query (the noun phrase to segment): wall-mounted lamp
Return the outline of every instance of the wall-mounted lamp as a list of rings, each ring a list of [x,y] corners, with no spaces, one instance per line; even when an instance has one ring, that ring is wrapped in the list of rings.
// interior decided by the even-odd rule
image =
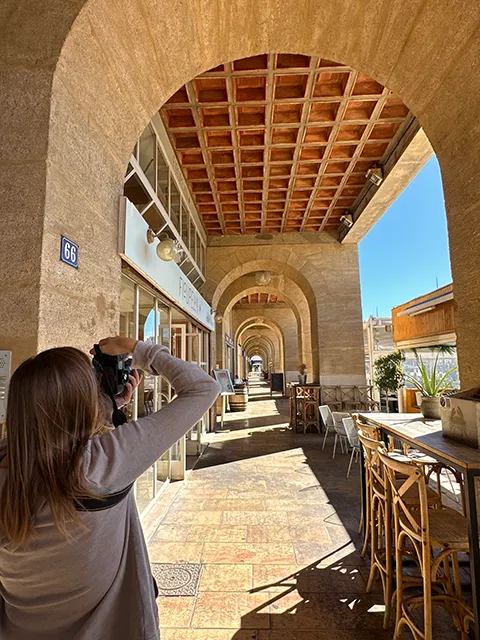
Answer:
[[[351,228],[353,225],[353,216],[349,213],[342,216],[341,215],[340,222],[343,223],[346,227]]]
[[[220,323],[224,322],[223,321],[223,315],[220,313],[215,312],[215,322]]]
[[[147,243],[152,244],[157,237],[159,242],[156,248],[157,257],[164,261],[172,261],[179,257],[181,250],[176,241],[171,238],[166,234],[162,234],[158,235],[154,233],[152,229],[149,228],[147,232]]]
[[[384,178],[383,173],[383,169],[378,166],[374,166],[368,170],[366,174],[366,176],[375,186],[379,186],[383,181]]]

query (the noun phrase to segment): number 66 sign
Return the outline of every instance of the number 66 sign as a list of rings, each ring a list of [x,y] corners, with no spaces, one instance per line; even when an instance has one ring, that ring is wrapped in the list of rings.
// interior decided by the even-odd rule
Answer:
[[[62,235],[61,239],[61,243],[60,260],[71,266],[78,269],[78,261],[79,249],[78,245]]]

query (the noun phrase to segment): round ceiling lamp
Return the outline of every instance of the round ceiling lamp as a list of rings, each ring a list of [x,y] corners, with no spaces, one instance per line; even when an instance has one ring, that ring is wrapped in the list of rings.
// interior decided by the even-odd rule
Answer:
[[[269,284],[271,280],[271,273],[267,271],[258,271],[255,275],[255,280],[256,284],[260,286],[264,286]]]

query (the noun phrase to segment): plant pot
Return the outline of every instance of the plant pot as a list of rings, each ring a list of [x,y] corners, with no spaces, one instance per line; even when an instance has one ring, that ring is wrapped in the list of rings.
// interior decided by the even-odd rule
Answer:
[[[303,385],[306,384],[307,379],[307,375],[305,374],[303,375],[299,374],[298,377],[299,384]]]
[[[437,419],[437,420],[441,418],[441,411],[440,398],[439,396],[433,397],[422,396],[421,407],[421,411],[424,417],[428,419]]]

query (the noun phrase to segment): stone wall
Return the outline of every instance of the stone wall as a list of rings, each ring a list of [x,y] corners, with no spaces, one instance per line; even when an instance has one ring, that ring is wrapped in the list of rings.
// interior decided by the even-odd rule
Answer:
[[[475,386],[480,380],[479,336],[480,298],[479,258],[480,252],[480,182],[477,177],[480,140],[477,100],[480,90],[480,71],[473,61],[480,59],[480,3],[452,0],[440,3],[427,0],[380,0],[375,4],[353,0],[291,0],[184,2],[177,0],[79,0],[32,3],[25,0],[4,0],[0,14],[0,97],[0,145],[2,150],[0,182],[0,287],[7,306],[0,316],[2,347],[14,349],[14,363],[43,347],[67,343],[86,348],[94,338],[113,332],[118,325],[119,262],[116,245],[118,199],[122,191],[122,178],[134,143],[157,109],[182,85],[200,73],[223,62],[266,52],[295,52],[340,61],[370,75],[399,95],[419,120],[439,159],[444,187],[455,293],[460,373],[463,386]],[[319,363],[318,375],[339,380],[346,371],[354,378],[363,377],[356,249],[347,254],[334,245],[314,259],[307,248],[304,267],[302,251],[278,257],[315,284],[316,342],[312,360]],[[80,268],[76,273],[58,263],[59,237],[62,232],[80,244]]]

